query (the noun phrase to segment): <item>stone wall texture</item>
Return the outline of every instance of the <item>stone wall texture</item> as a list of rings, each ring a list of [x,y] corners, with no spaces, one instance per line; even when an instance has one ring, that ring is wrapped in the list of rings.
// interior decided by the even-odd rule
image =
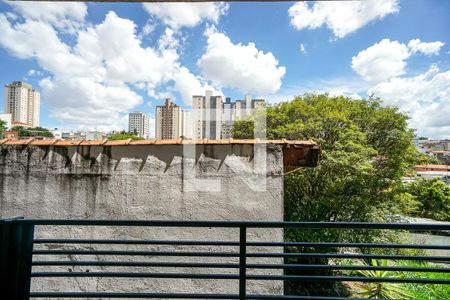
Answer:
[[[250,220],[283,221],[283,153],[281,145],[263,145],[267,149],[266,168],[263,174],[251,171],[256,154],[252,144],[229,145],[195,145],[195,157],[183,156],[183,145],[69,146],[2,145],[0,156],[0,218],[20,216],[27,218],[70,219],[196,220]],[[32,280],[32,291],[96,291],[226,293],[238,293],[238,284],[236,280],[106,278],[36,279]],[[239,237],[238,229],[198,228],[146,228],[61,226],[53,227],[36,227],[36,238],[154,239],[177,240],[214,240],[237,241]],[[61,248],[68,249],[98,249],[164,251],[238,251],[237,247],[217,247],[205,246],[189,247],[154,245],[129,246],[113,245],[52,245],[38,244],[34,248],[45,249]],[[182,272],[238,274],[238,269],[190,269],[106,267],[77,267],[68,266],[47,268],[44,270],[93,272],[102,271]],[[119,260],[199,262],[195,257],[100,257],[79,255],[46,257],[35,255],[34,260]],[[219,190],[209,191],[188,191],[182,179],[188,170],[195,171],[196,178],[215,180],[221,184]],[[248,292],[260,294],[280,294],[284,286],[279,282],[251,281],[248,285]],[[282,229],[253,229],[248,232],[248,241],[282,241]],[[266,190],[254,191],[248,183],[264,179],[266,184]],[[211,258],[200,258],[200,262],[236,262],[237,258]],[[280,259],[257,260],[248,258],[248,262],[282,263]],[[250,274],[282,274],[276,270],[262,270]],[[270,252],[281,249],[253,249],[252,251]]]

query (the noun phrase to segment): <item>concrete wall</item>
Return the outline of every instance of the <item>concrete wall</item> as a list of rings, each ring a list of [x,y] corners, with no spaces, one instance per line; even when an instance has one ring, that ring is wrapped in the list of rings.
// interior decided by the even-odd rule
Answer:
[[[67,147],[2,145],[0,156],[0,216],[4,218],[18,216],[29,218],[187,220],[268,220],[281,221],[283,217],[283,157],[281,145],[267,145],[267,168],[264,174],[253,174],[250,169],[255,155],[252,144],[244,145],[196,145],[196,157],[186,158],[183,165],[183,145],[74,146]],[[237,281],[203,280],[84,278],[65,280],[54,278],[50,280],[33,280],[32,287],[35,291],[49,290],[54,291],[138,291],[157,292],[161,291],[207,293],[237,293]],[[144,228],[68,227],[37,227],[36,237],[89,238],[219,240],[238,240],[239,235],[237,229]],[[220,180],[220,191],[187,191],[182,181],[187,168],[195,170],[197,178]],[[130,249],[192,251],[237,251],[237,248],[201,247],[134,246]],[[282,284],[263,281],[249,282],[249,293],[277,294],[282,291]],[[45,270],[71,271],[128,270],[151,272],[155,271],[170,272],[174,269],[164,269],[77,267],[54,267]],[[250,230],[247,240],[282,241],[282,230]],[[258,192],[251,189],[248,185],[236,172],[236,166],[240,166],[252,179],[265,177],[268,190]],[[121,257],[100,257],[74,256],[53,258],[36,255],[35,259],[86,260],[100,259],[125,260]],[[137,257],[126,260],[153,261],[199,261],[194,258]],[[72,249],[105,249],[105,246],[55,245]],[[233,258],[229,259],[207,258],[201,262],[238,262]],[[219,269],[212,272],[238,274],[236,269]],[[208,273],[212,270],[176,270],[178,271]],[[51,245],[35,245],[35,248],[49,249]],[[264,260],[268,263],[280,263],[280,259]],[[250,249],[267,252],[281,249]],[[274,270],[262,272],[266,274],[281,274]],[[109,246],[108,249],[125,249],[121,246]],[[249,259],[249,263],[258,261]]]

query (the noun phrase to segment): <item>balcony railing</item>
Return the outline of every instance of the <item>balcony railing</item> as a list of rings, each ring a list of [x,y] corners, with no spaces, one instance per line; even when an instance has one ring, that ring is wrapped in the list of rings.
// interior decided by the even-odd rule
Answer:
[[[449,273],[450,244],[405,244],[348,242],[323,242],[305,241],[291,242],[248,240],[248,230],[278,230],[282,237],[282,230],[363,230],[369,235],[371,231],[382,230],[400,232],[450,232],[450,225],[444,224],[345,223],[305,222],[240,222],[230,221],[220,222],[198,221],[123,221],[101,220],[44,220],[11,219],[0,221],[0,299],[61,298],[132,298],[177,299],[344,299],[337,297],[291,295],[275,294],[253,294],[246,291],[250,281],[290,282],[386,282],[404,284],[411,283],[425,285],[435,284],[450,285],[450,280],[421,278],[416,272]],[[234,293],[208,293],[144,292],[120,292],[108,291],[94,292],[72,291],[33,291],[30,287],[34,280],[56,279],[63,281],[72,278],[92,278],[164,279],[185,279],[234,281],[239,289]],[[233,229],[236,234],[235,240],[193,240],[107,239],[35,238],[35,228],[55,229],[56,233],[61,226],[114,227],[145,227],[149,230],[157,228],[182,228]],[[424,267],[398,266],[394,265],[380,266],[360,263],[372,259],[399,261],[417,261],[434,263]],[[368,277],[351,272],[360,270],[402,272],[412,276]],[[415,249],[423,251],[417,255],[385,253],[371,250]],[[78,267],[116,268],[125,266],[127,271],[72,271]],[[144,248],[148,246],[175,247],[171,251]],[[234,262],[207,262],[212,257],[225,260],[234,258]],[[176,251],[179,246],[195,247],[196,251]],[[276,270],[270,274],[255,274],[255,270]],[[230,272],[194,272],[198,270],[227,270]],[[155,268],[170,268],[170,272],[154,272]],[[71,267],[70,271],[53,270],[58,267],[65,268]],[[210,251],[197,251],[203,246],[210,247]],[[132,268],[146,269],[151,271],[128,271]],[[185,262],[185,258],[197,258],[201,260]],[[275,259],[275,263],[266,263],[263,259]],[[323,251],[307,252],[307,249],[323,249]],[[308,259],[316,263],[297,263]],[[435,255],[429,251],[439,251],[444,254]],[[328,264],[330,259],[342,263]],[[186,273],[184,267],[194,271]],[[270,249],[262,252],[253,249]],[[160,258],[150,261],[143,258]],[[95,256],[92,260],[82,259]],[[145,249],[135,250],[137,246]],[[114,246],[122,247],[119,251]]]

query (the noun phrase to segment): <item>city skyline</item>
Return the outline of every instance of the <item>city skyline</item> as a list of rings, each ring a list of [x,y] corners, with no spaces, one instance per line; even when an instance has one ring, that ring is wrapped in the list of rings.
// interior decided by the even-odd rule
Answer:
[[[434,138],[449,138],[450,86],[449,21],[445,14],[450,8],[450,3],[439,1],[419,1],[379,0],[362,2],[286,3],[222,3],[186,4],[181,17],[170,4],[62,3],[0,3],[0,58],[2,70],[9,70],[0,74],[0,84],[4,85],[17,80],[27,81],[42,93],[41,124],[49,128],[112,130],[127,129],[128,112],[141,111],[149,113],[152,124],[155,120],[155,108],[169,98],[183,109],[189,108],[191,96],[209,90],[225,98],[240,99],[247,92],[272,104],[308,92],[328,92],[332,95],[344,95],[362,99],[372,95],[381,97],[387,105],[395,105],[411,117],[410,126],[418,130],[418,134]],[[421,24],[417,19],[429,19],[434,21]],[[341,12],[335,16],[329,15],[329,11]]]

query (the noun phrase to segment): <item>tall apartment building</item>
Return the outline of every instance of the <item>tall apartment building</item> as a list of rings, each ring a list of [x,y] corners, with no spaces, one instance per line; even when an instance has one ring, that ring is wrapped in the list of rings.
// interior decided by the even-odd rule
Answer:
[[[170,98],[165,100],[165,105],[156,106],[156,138],[161,139],[175,139],[179,138],[182,134],[181,123],[181,111],[180,107],[172,102]]]
[[[204,96],[193,96],[192,111],[193,126],[192,129],[194,139],[221,139],[221,134],[222,100],[222,96],[213,96],[211,91],[206,91]]]
[[[232,129],[233,123],[235,120],[235,103],[231,102],[231,98],[227,97],[222,105],[222,117],[221,138],[223,139],[232,137]]]
[[[230,98],[226,98],[226,101],[222,105],[222,115],[221,138],[223,139],[232,137],[232,127],[235,120],[239,120],[245,118],[245,116],[249,115],[255,110],[263,108],[265,103],[265,99],[252,99],[251,95],[246,95],[244,100],[237,100],[233,103]]]
[[[11,114],[12,118],[12,122],[18,122],[26,124],[33,127],[39,126],[40,100],[40,93],[34,90],[31,85],[20,81],[13,81],[10,85],[5,85],[4,102],[4,110],[6,114]]]
[[[129,132],[131,132],[137,135],[138,136],[146,139],[149,138],[150,123],[150,119],[149,116],[142,112],[132,112],[134,113],[129,113]]]

